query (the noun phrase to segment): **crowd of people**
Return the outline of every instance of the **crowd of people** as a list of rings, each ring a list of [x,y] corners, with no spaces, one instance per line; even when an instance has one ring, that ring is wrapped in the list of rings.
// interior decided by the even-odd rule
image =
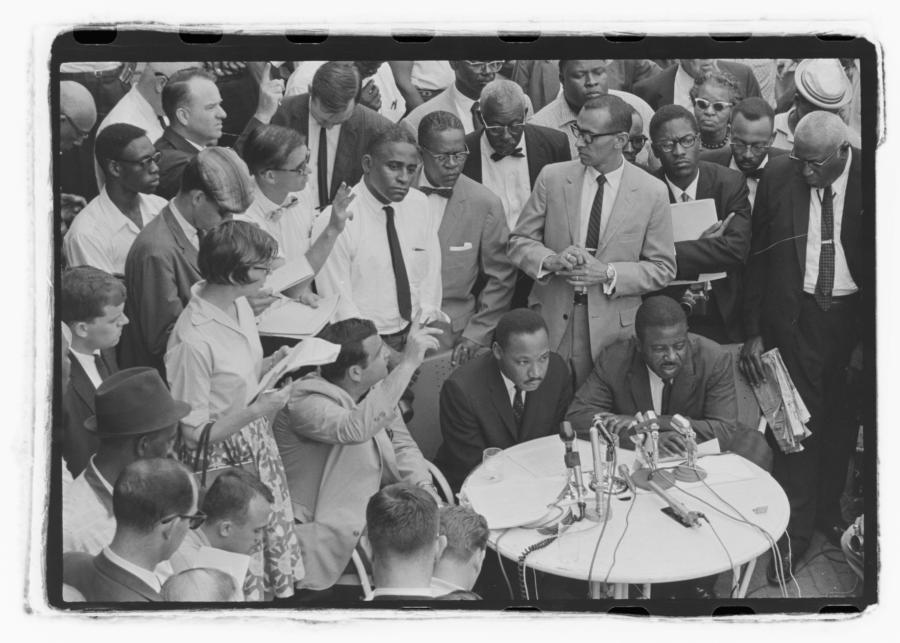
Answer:
[[[66,63],[61,70],[57,127],[62,263],[57,314],[63,330],[63,395],[54,433],[62,452],[62,597],[72,602],[362,600],[357,557],[373,579],[375,601],[496,599],[498,565],[482,567],[489,534],[485,518],[439,493],[432,471],[440,469],[456,494],[489,447],[503,448],[552,433],[567,419],[583,438],[598,413],[627,447],[637,412],[657,412],[664,454],[683,455],[687,445],[670,420],[679,413],[698,435],[772,472],[790,499],[790,523],[768,577],[801,562],[817,529],[838,546],[849,521],[839,504],[861,425],[870,425],[874,409],[852,390],[873,378],[874,213],[862,209],[859,67],[853,59],[532,60]],[[777,350],[809,414],[807,435],[797,450],[738,418],[735,372],[756,388],[774,376],[762,354]],[[260,391],[260,381],[302,340],[259,335],[259,316],[290,301],[312,316],[329,300],[336,310],[317,337],[337,358],[281,377]],[[432,465],[407,429],[413,384],[426,356],[448,353],[453,370],[441,387],[438,415],[426,419],[443,438]],[[712,201],[717,219],[698,235],[684,237],[671,213],[692,201]],[[660,596],[711,597],[715,578],[671,585]],[[268,280],[283,265],[305,277],[277,291]]]

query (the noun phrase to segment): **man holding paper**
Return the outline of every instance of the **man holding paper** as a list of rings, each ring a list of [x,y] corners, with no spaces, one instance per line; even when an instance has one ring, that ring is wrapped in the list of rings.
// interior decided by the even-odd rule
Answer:
[[[715,164],[699,160],[700,150],[699,128],[693,114],[679,105],[667,105],[658,110],[650,122],[651,145],[662,166],[655,175],[666,182],[671,203],[677,265],[677,285],[673,285],[664,292],[691,310],[688,321],[690,330],[720,343],[738,342],[744,340],[740,316],[743,266],[749,252],[751,229],[748,190],[741,173]]]

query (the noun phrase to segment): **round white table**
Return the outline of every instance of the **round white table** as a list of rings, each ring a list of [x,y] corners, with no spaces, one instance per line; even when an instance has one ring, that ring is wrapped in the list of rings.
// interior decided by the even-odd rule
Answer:
[[[628,584],[644,585],[644,596],[649,597],[650,584],[688,580],[732,570],[734,574],[732,597],[744,598],[758,556],[768,550],[771,544],[762,529],[775,540],[786,530],[790,509],[784,490],[768,473],[734,453],[701,456],[696,464],[709,474],[704,482],[679,483],[666,491],[691,510],[703,513],[709,522],[701,520],[699,527],[686,528],[660,510],[668,505],[656,494],[638,489],[632,501],[611,496],[611,513],[599,543],[603,522],[577,522],[556,541],[528,555],[528,567],[559,576],[590,581],[592,597],[601,598],[604,583],[614,584],[614,598],[627,598]],[[489,480],[480,466],[465,481],[461,495],[487,518],[491,530],[490,545],[502,555],[515,561],[526,548],[549,537],[536,530],[509,526],[525,524],[547,514],[565,486],[567,471],[563,461],[564,445],[557,436],[548,436],[509,448],[501,454],[501,479]],[[589,482],[592,462],[589,442],[577,440],[586,488]],[[632,467],[634,452],[620,449],[617,462]],[[587,506],[594,506],[593,492],[588,491]],[[590,565],[596,547],[597,551],[592,569]],[[633,498],[627,490],[621,498]],[[758,527],[739,521],[742,517]],[[674,466],[677,461],[659,466]]]

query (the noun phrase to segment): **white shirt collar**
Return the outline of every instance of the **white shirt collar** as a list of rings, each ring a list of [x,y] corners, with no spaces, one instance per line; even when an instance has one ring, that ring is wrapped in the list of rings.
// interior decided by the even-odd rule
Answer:
[[[831,185],[832,194],[836,196],[841,194],[845,194],[849,175],[849,171],[852,159],[852,149],[851,149],[842,172]]]
[[[513,401],[515,393],[516,386],[514,382],[505,375],[501,369],[500,371],[501,377],[507,390],[511,405]],[[524,395],[522,400],[527,396],[527,392],[523,390]]]
[[[692,182],[683,190],[672,183],[667,176],[665,178],[666,182],[671,190],[676,202],[682,202],[681,194],[685,193],[689,196],[691,200],[696,200],[698,196],[696,196],[699,177],[699,169],[697,174]]]
[[[162,581],[154,571],[147,570],[117,555],[108,546],[103,549],[104,555],[114,564],[137,577],[158,593],[162,590]]]
[[[199,237],[197,228],[192,225],[185,219],[176,206],[173,198],[167,203],[176,221],[182,229],[190,242],[198,249],[199,244]]]
[[[604,174],[606,181],[613,190],[617,191],[621,181],[624,170],[625,162],[624,158],[622,158],[619,167],[614,170]],[[597,178],[600,176],[600,172],[592,166],[585,166],[586,181],[589,180],[596,183]]]

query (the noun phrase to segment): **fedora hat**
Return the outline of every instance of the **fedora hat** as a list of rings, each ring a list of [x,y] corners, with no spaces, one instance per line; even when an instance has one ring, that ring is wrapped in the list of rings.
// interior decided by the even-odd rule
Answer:
[[[100,436],[116,436],[139,435],[163,429],[177,423],[191,411],[190,404],[174,399],[157,371],[148,367],[135,367],[116,372],[102,382],[95,392],[95,414],[85,420],[84,427]]]
[[[852,91],[850,82],[843,68],[837,59],[805,59],[798,64],[794,74],[796,89],[805,99],[818,108],[829,111],[835,111],[852,101]]]

